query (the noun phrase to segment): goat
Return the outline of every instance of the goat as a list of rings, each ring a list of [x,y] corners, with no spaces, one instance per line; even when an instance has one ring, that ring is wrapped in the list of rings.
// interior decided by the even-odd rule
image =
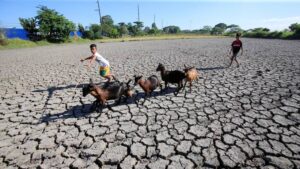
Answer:
[[[82,90],[83,94],[84,97],[89,94],[90,94],[96,98],[96,102],[95,100],[92,107],[100,105],[99,104],[103,106],[106,104],[107,100],[114,100],[118,99],[117,105],[118,104],[121,102],[122,95],[126,97],[126,100],[133,95],[132,86],[131,88],[129,84],[131,81],[130,79],[127,83],[121,82],[116,82],[110,85],[106,85],[105,87],[101,87],[97,86],[93,83],[92,79],[90,79],[90,83],[88,86],[84,86]],[[107,107],[111,110],[113,111],[111,107],[107,104]]]
[[[161,90],[162,89],[162,85],[161,85],[160,81],[156,75],[153,75],[149,77],[146,80],[142,79],[142,76],[134,76],[135,81],[134,85],[135,87],[138,83],[139,85],[142,89],[143,89],[145,93],[145,98],[148,94],[149,95],[151,96],[153,91],[159,86]]]
[[[184,67],[185,76],[186,76],[185,80],[186,80],[183,88],[187,87],[186,86],[186,83],[189,82],[190,84],[190,91],[191,93],[192,81],[198,80],[197,81],[199,80],[199,74],[195,67],[188,67],[185,65],[184,64],[185,69]]]
[[[165,70],[164,64],[163,66],[160,62],[156,70],[156,71],[160,71],[161,73],[161,77],[162,79],[165,83],[165,89],[167,88],[168,84],[169,83],[173,83],[174,85],[174,83],[178,84],[178,86],[176,92],[177,94],[175,94],[175,91],[174,94],[176,95],[177,95],[180,90],[183,86],[183,80],[185,77],[185,73],[181,71],[178,70],[170,71]]]

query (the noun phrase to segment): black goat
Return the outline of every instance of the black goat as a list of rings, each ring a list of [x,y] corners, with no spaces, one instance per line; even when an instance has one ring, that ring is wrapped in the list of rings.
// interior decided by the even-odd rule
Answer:
[[[178,84],[178,86],[176,92],[173,93],[176,95],[177,95],[180,90],[183,86],[183,80],[186,77],[184,72],[178,70],[170,71],[165,70],[165,67],[160,62],[156,70],[161,72],[161,77],[162,79],[165,83],[165,90],[167,87],[169,82],[170,83],[174,84],[174,83]]]

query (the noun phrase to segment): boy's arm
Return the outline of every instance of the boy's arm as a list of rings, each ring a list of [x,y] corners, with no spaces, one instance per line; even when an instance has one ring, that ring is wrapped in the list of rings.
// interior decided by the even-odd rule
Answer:
[[[243,46],[241,46],[241,55],[243,55]]]
[[[93,58],[93,54],[92,56],[90,56],[86,58],[79,60],[82,62],[86,60],[89,60]]]
[[[92,55],[91,57],[90,55],[90,60],[88,65],[89,69],[94,62],[96,58],[96,56]]]
[[[231,54],[233,50],[232,45],[229,51],[229,56]]]

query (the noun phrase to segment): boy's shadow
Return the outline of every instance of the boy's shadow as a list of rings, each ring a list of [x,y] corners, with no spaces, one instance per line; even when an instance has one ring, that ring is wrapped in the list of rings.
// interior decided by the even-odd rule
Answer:
[[[201,68],[197,68],[197,70],[202,71],[206,71],[215,70],[219,70],[227,68],[223,66],[216,66],[218,67],[213,67]]]

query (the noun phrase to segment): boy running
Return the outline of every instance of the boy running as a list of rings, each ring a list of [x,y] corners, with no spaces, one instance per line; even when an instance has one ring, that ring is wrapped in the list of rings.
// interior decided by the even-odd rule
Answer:
[[[99,70],[100,76],[104,77],[105,78],[109,80],[106,82],[110,82],[113,79],[117,80],[116,79],[111,73],[110,66],[109,62],[102,56],[97,52],[97,48],[96,44],[92,44],[91,43],[90,48],[92,55],[84,59],[79,60],[82,62],[86,60],[90,60],[89,61],[88,67],[90,68],[92,64],[93,64],[95,60],[99,63]]]
[[[236,40],[232,42],[231,47],[231,49],[229,54],[230,56],[232,51],[231,62],[229,66],[229,68],[232,64],[233,60],[237,63],[237,67],[239,67],[239,64],[236,58],[237,58],[237,55],[241,48],[242,52],[241,50],[241,55],[243,55],[243,48],[241,40],[239,39],[241,35],[242,34],[238,33],[236,35]]]

